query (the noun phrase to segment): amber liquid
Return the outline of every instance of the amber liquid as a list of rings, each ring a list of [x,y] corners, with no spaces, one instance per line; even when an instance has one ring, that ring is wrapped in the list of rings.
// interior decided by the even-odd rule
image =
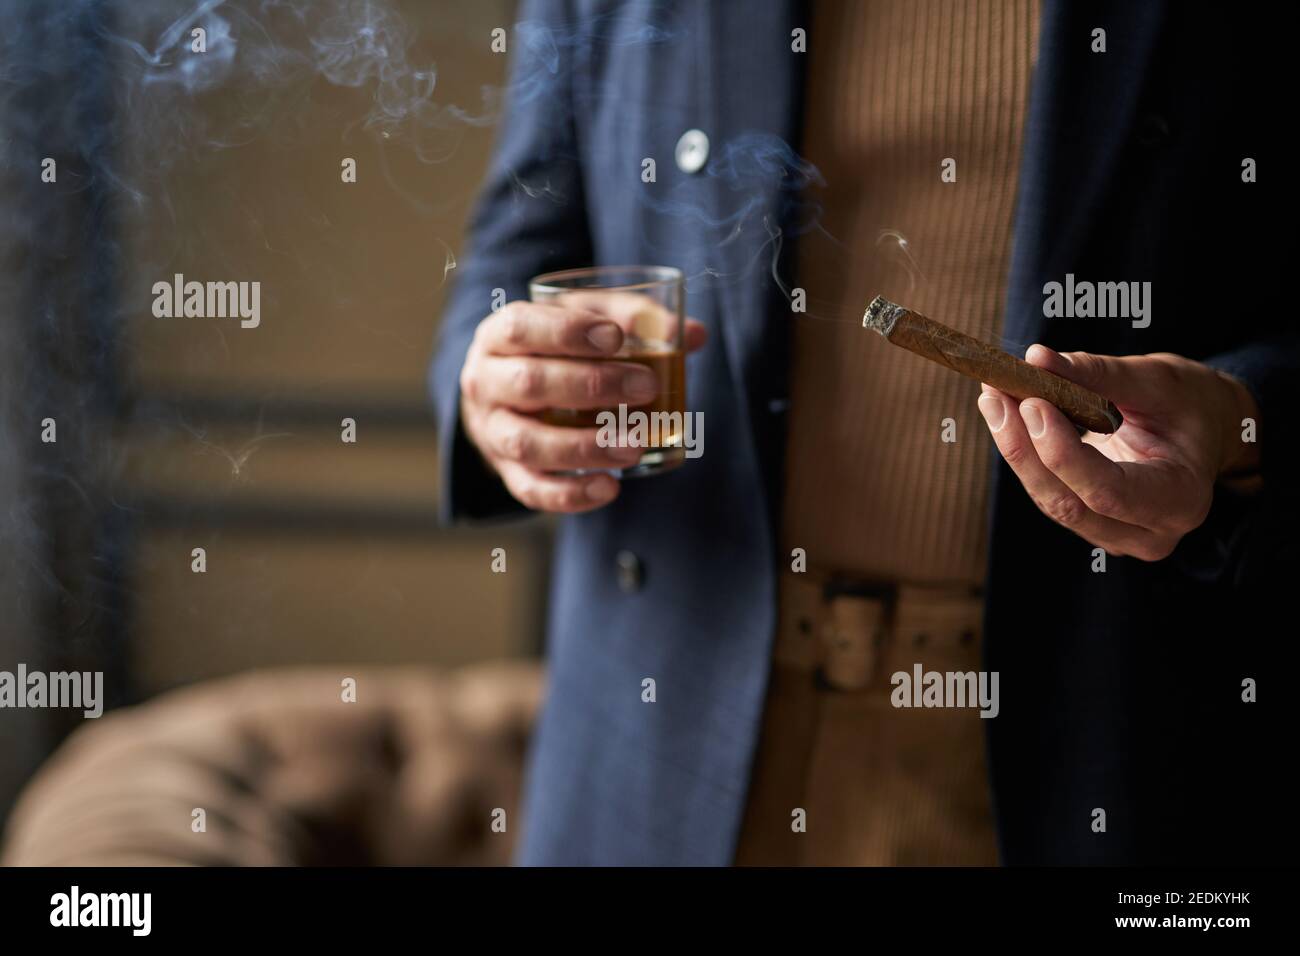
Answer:
[[[628,413],[637,410],[650,414],[678,412],[681,420],[685,418],[685,374],[684,351],[671,345],[640,342],[633,351],[622,351],[607,359],[597,360],[639,364],[652,370],[657,376],[660,391],[657,397],[648,404],[627,406]],[[556,426],[598,428],[597,418],[602,409],[548,409],[541,415],[545,422]],[[681,446],[682,435],[675,429],[665,428],[660,434],[659,448]],[[608,409],[617,416],[618,408]]]

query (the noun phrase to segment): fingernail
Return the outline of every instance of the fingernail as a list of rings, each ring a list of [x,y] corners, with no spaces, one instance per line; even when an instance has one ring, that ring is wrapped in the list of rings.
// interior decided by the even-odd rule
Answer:
[[[620,347],[622,340],[622,335],[618,326],[611,322],[603,322],[590,328],[586,337],[588,342],[599,351],[606,353],[612,353]]]
[[[635,369],[626,373],[623,380],[623,392],[625,397],[634,400],[646,401],[654,398],[659,393],[655,375],[647,369]]]
[[[1025,401],[1020,407],[1021,416],[1031,437],[1037,439],[1045,433],[1045,420],[1037,407]]]
[[[977,402],[978,406],[992,433],[999,431],[1005,422],[1006,414],[1005,405],[1001,399],[989,393],[982,393]]]

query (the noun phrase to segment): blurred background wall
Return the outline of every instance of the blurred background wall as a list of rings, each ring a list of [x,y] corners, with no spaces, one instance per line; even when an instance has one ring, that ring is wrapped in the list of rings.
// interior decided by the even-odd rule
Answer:
[[[438,314],[461,252],[462,231],[493,140],[508,56],[492,51],[492,30],[512,28],[515,4],[506,0],[228,0],[76,0],[47,4],[0,0],[0,186],[0,668],[103,670],[109,703],[120,706],[204,678],[273,665],[342,662],[442,665],[539,652],[549,530],[543,522],[474,530],[437,528],[437,462],[425,378]],[[188,280],[261,282],[261,323],[247,330],[230,318],[156,318],[151,286],[178,273]],[[67,711],[0,711],[0,815],[30,771],[80,718]],[[490,552],[507,548],[508,574],[491,574]],[[345,417],[356,421],[356,443],[340,440]],[[196,26],[206,30],[206,53],[191,50]],[[194,548],[206,549],[206,572],[192,571]],[[41,441],[46,418],[57,423],[57,443]],[[342,181],[343,160],[356,160],[356,183]],[[56,160],[57,180],[41,181],[44,159]]]

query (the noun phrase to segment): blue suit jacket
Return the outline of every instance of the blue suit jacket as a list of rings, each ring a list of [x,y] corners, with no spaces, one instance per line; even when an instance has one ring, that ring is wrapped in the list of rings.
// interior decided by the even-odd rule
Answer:
[[[628,483],[613,506],[559,522],[549,626],[550,695],[532,747],[521,860],[526,863],[727,864],[732,858],[763,706],[775,617],[777,539],[790,312],[773,276],[789,282],[792,244],[815,217],[800,196],[810,171],[799,158],[804,54],[791,51],[791,30],[809,25],[802,3],[571,2],[528,2],[513,37],[510,101],[430,375],[440,425],[447,518],[487,518],[521,510],[482,467],[458,426],[458,374],[476,323],[490,311],[494,288],[523,299],[530,275],[584,263],[678,265],[689,276],[688,311],[710,326],[710,345],[688,361],[688,393],[707,423],[705,456],[666,476]],[[1283,493],[1295,477],[1297,340],[1263,308],[1268,259],[1253,231],[1268,209],[1262,185],[1241,182],[1241,158],[1264,151],[1248,91],[1255,76],[1222,17],[1194,4],[1046,2],[1026,132],[1004,331],[1007,340],[1116,354],[1169,351],[1211,362],[1244,378],[1261,405],[1267,491],[1247,500],[1219,494],[1209,520],[1162,563],[1111,558],[1106,573],[1091,572],[1091,546],[1042,517],[1003,465],[995,465],[986,640],[987,667],[1001,672],[1001,715],[989,723],[991,774],[1003,859],[1008,862],[1167,862],[1250,858],[1279,844],[1257,839],[1271,821],[1252,782],[1270,766],[1265,735],[1275,711],[1240,701],[1243,677],[1266,681],[1274,638],[1261,624],[1296,564],[1294,515]],[[1044,320],[1042,284],[1070,273],[1097,281],[1152,281],[1153,323],[1145,330],[1118,319]],[[704,170],[687,174],[672,159],[678,137],[692,127],[706,131],[712,148]],[[619,589],[618,552],[633,551],[645,573],[639,591]],[[1095,26],[1108,30],[1107,53],[1090,52]],[[643,678],[656,679],[657,703],[641,702]],[[641,182],[644,157],[656,159],[657,182]],[[1094,808],[1107,810],[1107,832],[1093,832]]]

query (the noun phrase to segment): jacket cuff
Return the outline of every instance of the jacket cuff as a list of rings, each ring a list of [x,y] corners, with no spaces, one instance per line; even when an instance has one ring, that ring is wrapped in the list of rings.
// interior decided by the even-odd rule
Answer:
[[[1285,345],[1252,344],[1238,350],[1214,356],[1205,360],[1205,364],[1240,381],[1251,394],[1258,409],[1257,423],[1260,457],[1260,470],[1267,485],[1294,477],[1297,468],[1296,449],[1300,439],[1300,429],[1295,421],[1294,409],[1297,384],[1294,377],[1295,358]]]
[[[1249,558],[1246,553],[1260,522],[1271,522],[1296,475],[1296,443],[1300,442],[1291,408],[1294,385],[1289,369],[1295,358],[1285,346],[1258,343],[1205,359],[1203,363],[1236,379],[1252,394],[1258,411],[1257,425],[1260,456],[1259,484],[1243,494],[1239,482],[1221,481],[1215,490],[1214,502],[1205,522],[1181,542],[1175,554],[1184,571],[1196,578],[1208,582],[1239,574]]]

